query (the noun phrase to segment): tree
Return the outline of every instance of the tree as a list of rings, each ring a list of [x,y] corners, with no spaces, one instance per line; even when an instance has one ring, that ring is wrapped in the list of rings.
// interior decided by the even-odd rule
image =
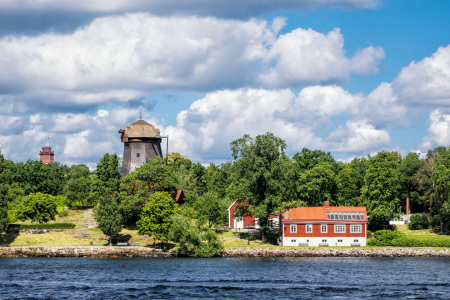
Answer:
[[[8,204],[6,196],[7,192],[7,185],[3,184],[0,184],[0,233],[1,233],[7,230],[9,221],[8,220]]]
[[[6,182],[7,174],[10,170],[12,162],[4,159],[4,156],[0,153],[0,233],[6,231],[8,227],[8,200],[7,202],[8,185],[4,182]]]
[[[119,193],[115,192],[109,192],[102,196],[96,209],[96,219],[99,227],[105,235],[109,236],[109,245],[112,245],[112,237],[117,234],[121,232],[122,228],[122,217],[119,211],[120,198]]]
[[[433,205],[439,216],[439,223],[440,233],[443,234],[444,232],[444,215],[443,211],[444,203],[449,201],[450,197],[450,148],[449,151],[445,150],[440,152],[441,154],[436,163],[436,167],[430,179],[435,183],[435,188]]]
[[[107,154],[102,157],[97,165],[95,172],[95,176],[92,182],[90,196],[91,201],[98,201],[102,195],[104,195],[107,193],[115,192],[119,190],[121,175],[119,171],[119,157],[115,154]]]
[[[232,194],[237,195],[239,199],[246,199],[249,209],[255,217],[259,218],[259,224],[262,230],[262,235],[263,241],[267,241],[266,233],[269,229],[269,214],[280,208],[281,204],[281,200],[276,191],[270,188],[274,181],[278,179],[273,177],[275,163],[284,153],[286,146],[285,142],[271,133],[267,133],[263,135],[259,135],[254,139],[247,135],[231,143],[232,156],[235,161],[233,165],[233,172],[231,176],[232,186]]]
[[[196,191],[197,183],[197,178],[195,174],[192,169],[188,169],[185,165],[181,165],[174,173],[176,179],[176,183],[175,185],[177,190],[183,190],[185,197],[186,202],[190,205],[193,205],[198,195]]]
[[[139,234],[151,236],[155,239],[161,241],[163,247],[168,241],[168,235],[171,223],[172,223],[171,216],[179,212],[178,206],[167,192],[156,192],[149,197],[147,202],[146,202],[141,214],[141,218],[136,224],[139,229]]]
[[[315,166],[320,163],[329,163],[336,172],[337,165],[336,162],[329,152],[327,153],[320,150],[310,150],[304,147],[301,152],[297,153],[293,156],[293,160],[299,173],[302,173],[303,171],[310,170]]]
[[[171,218],[172,222],[169,233],[169,239],[180,244],[179,253],[183,255],[191,255],[203,257],[211,257],[217,255],[222,251],[223,247],[216,234],[213,230],[208,230],[204,231],[193,225],[191,220],[185,216],[177,215],[173,215]]]
[[[46,222],[51,220],[55,220],[55,216],[57,211],[56,197],[47,194],[37,193],[32,193],[27,196],[23,197],[20,210],[18,214],[18,218],[22,220],[27,220],[27,219],[41,223]]]
[[[380,229],[384,229],[389,225],[389,221],[399,213],[398,184],[398,161],[397,156],[389,152],[382,151],[380,152],[369,160],[369,166],[366,172],[365,179],[365,183],[362,189],[362,198],[367,208],[369,219],[369,229],[375,231]]]
[[[89,195],[91,187],[91,181],[90,172],[89,168],[83,165],[79,165],[72,168],[71,169],[68,175],[68,179],[64,188],[64,195],[68,198],[72,205],[78,206],[79,205],[83,205],[85,206],[89,204]]]
[[[398,166],[400,190],[405,193],[407,198],[411,199],[412,192],[416,190],[416,187],[414,179],[420,167],[420,161],[418,153],[408,153]]]
[[[311,169],[307,170],[300,174],[298,182],[298,190],[301,200],[307,202],[309,206],[322,206],[324,201],[330,201],[331,204],[336,204],[335,198],[336,188],[335,174],[330,164],[321,162],[317,164]]]
[[[358,186],[358,182],[356,176],[355,171],[350,164],[347,164],[338,174],[336,177],[337,189],[337,202],[338,206],[360,206],[360,189]]]
[[[195,205],[195,209],[198,214],[198,222],[201,224],[207,223],[207,224],[210,229],[213,225],[220,226],[225,224],[228,216],[227,211],[227,206],[224,200],[219,198],[217,194],[213,192],[207,192],[207,193],[199,197]]]

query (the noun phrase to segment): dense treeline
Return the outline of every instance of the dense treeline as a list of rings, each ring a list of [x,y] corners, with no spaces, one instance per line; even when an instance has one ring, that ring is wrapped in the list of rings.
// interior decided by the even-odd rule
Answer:
[[[55,201],[57,206],[96,206],[96,215],[103,233],[111,236],[119,232],[123,226],[138,226],[142,234],[149,234],[164,242],[171,238],[182,242],[199,253],[208,253],[217,243],[211,229],[220,227],[227,222],[227,208],[234,200],[246,201],[248,206],[237,213],[251,213],[259,219],[265,241],[277,232],[271,232],[268,217],[269,213],[279,213],[290,207],[299,206],[321,206],[325,200],[336,206],[366,206],[369,217],[369,229],[374,231],[389,228],[389,221],[406,211],[406,198],[410,199],[412,213],[422,213],[436,232],[448,233],[450,221],[450,148],[439,147],[429,151],[423,159],[417,153],[410,153],[403,158],[399,153],[382,151],[375,155],[355,159],[347,163],[337,161],[328,153],[318,150],[303,149],[291,157],[285,155],[286,143],[271,133],[253,137],[246,135],[230,144],[232,160],[220,165],[211,164],[206,167],[176,153],[172,153],[163,159],[153,159],[122,179],[119,170],[119,158],[115,155],[106,154],[99,162],[93,175],[86,166],[73,166],[69,168],[58,164],[44,165],[37,161],[14,163],[0,155],[0,230],[4,230],[6,223],[22,219],[43,220],[30,212],[24,216],[25,205],[34,201]],[[167,199],[175,199],[178,190],[183,190],[185,203],[181,208],[170,204]],[[179,232],[180,228],[187,228],[188,233]],[[51,213],[47,213],[45,220],[52,219]],[[160,208],[151,210],[149,204]],[[50,195],[55,198],[47,198],[43,195]]]

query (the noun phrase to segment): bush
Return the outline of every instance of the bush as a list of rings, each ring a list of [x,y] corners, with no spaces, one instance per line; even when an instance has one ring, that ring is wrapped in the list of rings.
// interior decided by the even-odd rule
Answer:
[[[57,214],[59,215],[57,216],[63,217],[67,217],[68,215],[68,211],[64,209],[58,209]]]
[[[10,224],[8,230],[31,230],[50,229],[54,229],[52,230],[61,229],[71,229],[75,228],[75,224],[71,223],[46,223],[42,224]]]
[[[405,236],[399,232],[395,231],[386,230],[382,230],[374,233],[372,238],[368,238],[367,245],[374,246],[381,246],[404,247],[450,247],[450,239],[445,236]]]
[[[403,236],[400,232],[396,231],[388,230],[379,230],[373,234],[373,237],[368,239],[367,244],[373,246],[392,246],[392,241],[395,239],[401,238]]]
[[[410,217],[410,222],[408,225],[408,229],[413,230],[418,230],[425,229],[429,228],[429,220],[427,215],[425,214],[415,214]]]

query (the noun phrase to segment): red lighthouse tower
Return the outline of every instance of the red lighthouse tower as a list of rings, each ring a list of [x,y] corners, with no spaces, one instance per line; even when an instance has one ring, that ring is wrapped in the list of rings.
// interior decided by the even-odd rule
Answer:
[[[40,151],[40,159],[43,164],[55,163],[54,162],[54,151],[51,151],[51,147],[47,146],[43,146],[45,147],[42,147],[42,151]]]

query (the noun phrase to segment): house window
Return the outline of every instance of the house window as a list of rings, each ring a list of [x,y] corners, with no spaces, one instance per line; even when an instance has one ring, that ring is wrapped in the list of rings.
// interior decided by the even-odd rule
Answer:
[[[312,233],[312,224],[307,224],[306,227],[306,233]]]
[[[327,233],[327,225],[326,224],[322,224],[321,227],[321,233]]]
[[[361,233],[362,230],[361,225],[352,225],[350,226],[351,232],[352,233]]]
[[[338,243],[342,243],[343,242],[342,238],[341,240],[338,240]]]
[[[345,225],[340,224],[336,224],[335,227],[335,233],[344,233],[346,232],[345,227]]]
[[[140,157],[140,153],[138,153],[137,152],[136,157]]]
[[[292,233],[296,233],[297,231],[297,225],[295,224],[291,224],[290,227],[290,232]]]
[[[326,243],[328,241],[326,239],[322,239],[322,243]]]
[[[296,243],[296,239],[291,239],[291,243]]]
[[[358,243],[359,240],[355,239],[354,242],[357,243]]]

